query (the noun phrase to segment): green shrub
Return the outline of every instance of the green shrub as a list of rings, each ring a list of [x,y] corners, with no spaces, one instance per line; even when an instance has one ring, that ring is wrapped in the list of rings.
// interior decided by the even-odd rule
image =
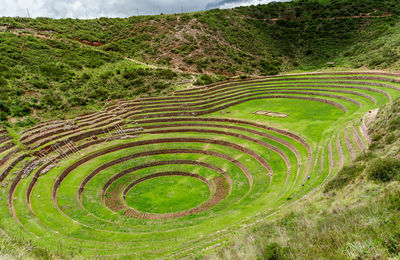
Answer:
[[[400,255],[400,242],[399,244],[400,238],[400,232],[397,230],[390,234],[385,234],[385,238],[383,242],[383,244],[387,249],[390,255],[398,259],[397,257]]]
[[[51,93],[44,95],[42,99],[42,103],[46,106],[50,108],[52,107],[56,108],[60,108],[62,103],[62,100],[60,96],[56,94],[51,92]]]
[[[259,64],[260,72],[264,75],[275,75],[279,73],[281,64],[280,62],[276,60],[264,59],[265,60],[261,60]]]
[[[400,117],[398,117],[390,121],[389,126],[389,130],[393,131],[396,130],[400,130]]]
[[[194,84],[195,85],[208,85],[213,83],[214,81],[212,77],[208,75],[204,74],[205,75],[202,75],[198,78]]]
[[[9,108],[7,103],[5,101],[1,100],[0,101],[0,111],[7,113],[9,112]]]
[[[33,79],[29,82],[33,85],[32,86],[38,89],[49,89],[49,85],[48,82],[41,80],[37,79]]]
[[[7,121],[7,113],[3,112],[5,111],[0,111],[0,121],[2,122]]]
[[[166,83],[161,81],[157,81],[153,83],[152,82],[152,86],[157,90],[162,90],[167,88],[170,86]]]
[[[290,259],[287,257],[288,249],[286,248],[282,248],[281,246],[276,243],[271,243],[264,248],[262,252],[262,256],[261,259],[268,260],[277,260]]]
[[[105,72],[101,74],[100,73],[100,78],[104,80],[110,79],[110,78],[114,76],[114,73],[111,71],[107,71]]]
[[[41,64],[39,68],[42,73],[46,76],[56,81],[63,81],[70,77],[74,75],[74,73],[70,71],[63,65],[54,64],[50,63],[46,63],[48,64]]]
[[[354,165],[345,166],[341,169],[335,177],[335,178],[330,181],[325,187],[324,192],[329,192],[336,189],[340,189],[344,187],[349,184],[352,180],[356,179],[362,172],[364,170],[365,166],[361,164],[352,164]]]
[[[105,62],[103,60],[99,59],[91,58],[93,59],[91,59],[87,62],[86,66],[90,68],[97,68],[105,64]]]
[[[5,75],[7,75],[9,71],[9,69],[6,65],[2,64],[0,64],[0,74]]]
[[[26,104],[19,104],[21,105],[13,106],[12,112],[12,116],[17,117],[23,117],[29,115],[31,112],[31,108]]]
[[[137,78],[138,77],[138,73],[135,71],[125,71],[123,74],[123,78],[127,79],[128,80],[132,80]]]
[[[171,70],[169,69],[157,69],[156,74],[159,78],[170,80],[171,80],[177,77],[177,74]]]
[[[143,86],[141,87],[135,88],[134,93],[132,94],[136,95],[140,95],[145,93],[149,90],[145,87]]]
[[[15,124],[19,127],[30,127],[34,125],[35,125],[36,121],[32,118],[31,117],[27,117],[22,120],[19,121]]]
[[[395,210],[400,211],[400,191],[393,191],[395,192],[390,192],[387,196],[387,200],[389,209],[391,209]]]
[[[84,106],[88,104],[87,99],[83,97],[80,97],[76,95],[74,95],[68,100],[71,107],[72,106]]]
[[[397,138],[396,134],[392,133],[391,133],[387,135],[386,138],[386,143],[388,144],[392,144],[397,141],[398,138]]]
[[[391,181],[399,177],[400,175],[400,160],[395,159],[391,158],[385,158],[381,159],[377,159],[371,162],[370,166],[369,166],[367,171],[368,175],[369,178],[376,181],[387,182]]]
[[[185,59],[184,57],[184,62],[189,65],[190,65],[194,64],[194,60],[192,58],[188,57],[186,57]]]
[[[0,75],[0,87],[2,87],[7,86],[8,82],[4,77]]]
[[[131,80],[127,83],[129,87],[139,87],[144,86],[145,82],[145,81],[142,77],[138,77],[140,78],[137,78],[133,80]]]
[[[148,69],[141,68],[137,68],[139,69],[136,69],[137,74],[141,76],[148,76],[152,74],[152,71]]]

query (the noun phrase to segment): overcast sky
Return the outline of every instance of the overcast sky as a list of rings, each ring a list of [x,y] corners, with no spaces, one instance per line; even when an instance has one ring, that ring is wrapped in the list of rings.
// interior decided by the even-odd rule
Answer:
[[[0,16],[14,16],[27,17],[27,8],[31,17],[74,18],[120,17],[125,17],[147,14],[172,13],[176,13],[203,10],[215,8],[230,8],[238,6],[247,5],[265,4],[274,1],[272,0],[183,0],[0,0]]]

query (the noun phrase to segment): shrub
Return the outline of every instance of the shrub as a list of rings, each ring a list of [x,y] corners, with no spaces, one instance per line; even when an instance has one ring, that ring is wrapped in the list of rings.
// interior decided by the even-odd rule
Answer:
[[[383,242],[383,244],[387,249],[391,256],[393,256],[398,259],[397,257],[400,255],[400,242],[399,244],[400,239],[400,235],[399,231],[396,230],[394,233],[388,234],[384,234],[385,238]]]
[[[88,103],[86,98],[77,96],[78,95],[74,95],[68,100],[70,105],[73,106],[84,106],[88,104],[86,103]]]
[[[393,131],[399,129],[400,129],[400,117],[399,117],[397,118],[396,118],[390,122],[389,126],[389,130]]]
[[[366,167],[361,164],[355,164],[347,166],[346,166],[341,169],[334,179],[331,180],[326,186],[324,190],[324,192],[329,192],[336,189],[340,189],[344,187],[350,183],[350,182],[358,177],[364,169]]]
[[[41,64],[39,68],[42,73],[46,76],[56,81],[62,81],[69,77],[74,75],[74,73],[70,71],[63,65],[54,64],[48,63],[50,64]]]
[[[0,121],[2,122],[7,121],[7,113],[3,112],[5,111],[0,111]]]
[[[200,75],[200,79],[199,77],[194,84],[195,85],[208,85],[213,83],[214,82],[211,76],[207,75],[202,75],[201,77]]]
[[[8,82],[5,78],[0,75],[0,87],[2,87],[7,86]]]
[[[149,90],[145,87],[143,86],[141,87],[139,87],[135,89],[133,94],[136,95],[140,95],[145,93]]]
[[[31,83],[35,88],[42,89],[49,89],[49,84],[45,81],[40,80],[36,79],[32,79],[31,82]]]
[[[31,117],[28,117],[24,119],[17,122],[16,125],[19,127],[30,127],[34,125],[35,125],[36,121]]]
[[[391,209],[395,210],[400,211],[400,191],[396,191],[394,192],[390,192],[387,196],[387,201],[389,209]]]
[[[0,64],[0,74],[5,75],[7,75],[9,71],[9,69],[6,65],[2,64]]]
[[[122,50],[121,49],[120,45],[116,42],[113,42],[109,44],[104,46],[103,49],[106,51],[113,51],[117,52]]]
[[[12,111],[12,115],[16,117],[22,117],[30,114],[31,113],[31,109],[27,104],[21,105],[23,104],[16,106],[14,106]]]
[[[152,71],[148,70],[150,69],[139,68],[137,69],[136,70],[137,74],[141,76],[146,76],[151,75]]]
[[[290,259],[286,256],[287,254],[288,248],[283,248],[279,245],[276,243],[270,243],[272,244],[268,244],[263,250],[262,255],[262,259],[269,260],[273,260]]]
[[[4,102],[6,101],[0,100],[0,111],[7,113],[9,112],[9,108],[7,104]]]
[[[400,161],[396,159],[390,158],[384,158],[382,159],[377,159],[373,161],[370,165],[368,169],[368,177],[373,180],[377,181],[388,182],[394,180],[395,178],[400,176]]]
[[[390,134],[386,136],[386,143],[388,144],[392,144],[397,141],[397,137],[394,133],[390,133]]]
[[[125,71],[123,74],[123,76],[125,79],[132,80],[137,78],[138,77],[138,73],[135,71]]]
[[[101,74],[100,73],[100,78],[104,80],[106,80],[114,76],[114,73],[112,71],[109,71],[105,72]]]
[[[184,62],[189,65],[190,65],[194,64],[194,60],[192,58],[188,57],[186,57],[185,59],[184,57]]]
[[[51,93],[44,95],[42,99],[42,103],[48,107],[51,108],[51,107],[58,108],[61,106],[62,100],[60,96],[54,93]]]
[[[140,77],[133,80],[131,80],[128,82],[128,86],[130,87],[134,86],[132,87],[139,87],[144,85],[145,84],[145,80],[142,78]]]
[[[175,78],[176,76],[177,78],[177,74],[176,73],[169,69],[157,69],[156,73],[158,77],[165,79],[171,80]]]
[[[91,58],[86,65],[89,68],[97,68],[105,64],[105,62],[103,60],[94,58]]]
[[[259,65],[260,71],[262,74],[267,75],[275,75],[279,73],[281,64],[279,61],[275,60],[263,59],[265,60],[261,60]]]
[[[155,82],[151,85],[157,90],[162,90],[167,88],[170,86],[166,83],[161,81],[156,81],[158,82]]]

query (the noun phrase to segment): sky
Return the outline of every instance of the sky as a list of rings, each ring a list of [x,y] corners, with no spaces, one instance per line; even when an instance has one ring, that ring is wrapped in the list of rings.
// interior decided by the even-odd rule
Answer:
[[[165,14],[187,12],[205,10],[216,8],[231,8],[239,6],[249,5],[266,4],[274,0],[192,0],[188,1],[182,0],[0,0],[0,16],[11,16],[28,17],[28,10],[30,17],[72,18],[81,18],[116,17],[127,17],[139,15],[147,15],[165,13]]]

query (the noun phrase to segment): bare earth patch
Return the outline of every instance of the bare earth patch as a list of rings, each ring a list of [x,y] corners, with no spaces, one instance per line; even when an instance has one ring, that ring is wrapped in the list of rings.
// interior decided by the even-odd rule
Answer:
[[[257,111],[252,114],[261,115],[280,118],[285,118],[289,116],[289,114],[282,113],[269,111],[263,111],[259,110],[261,111]]]

